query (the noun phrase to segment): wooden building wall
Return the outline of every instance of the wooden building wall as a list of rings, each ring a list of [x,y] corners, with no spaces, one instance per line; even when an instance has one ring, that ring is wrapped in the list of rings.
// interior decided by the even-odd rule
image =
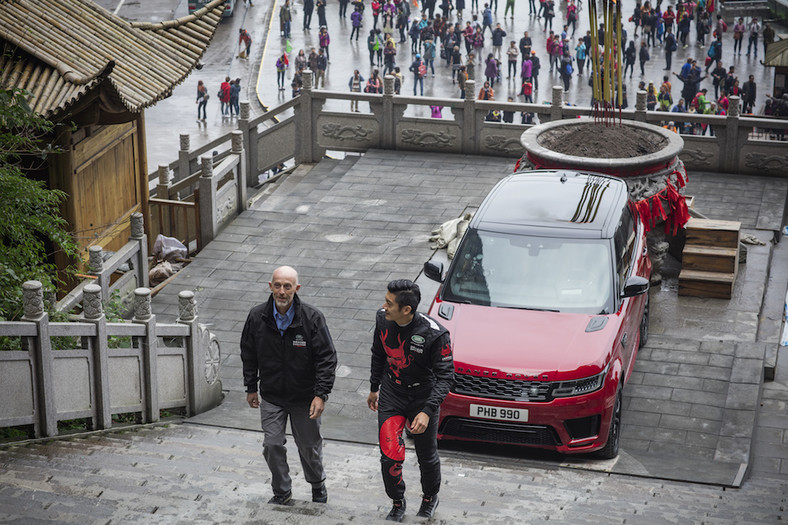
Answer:
[[[128,241],[130,234],[129,216],[135,212],[147,213],[148,188],[145,162],[141,160],[145,155],[144,134],[141,130],[142,114],[136,119],[120,124],[85,126],[64,135],[63,150],[58,159],[50,164],[50,177],[51,187],[64,190],[69,196],[62,210],[82,250],[82,271],[87,271],[88,251],[90,246],[99,245],[106,251],[117,251]],[[68,264],[64,257],[57,261],[58,267],[63,268]]]

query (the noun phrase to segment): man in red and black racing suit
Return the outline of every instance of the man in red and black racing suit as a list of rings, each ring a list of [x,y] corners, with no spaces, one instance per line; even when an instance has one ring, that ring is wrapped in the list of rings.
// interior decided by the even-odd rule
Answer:
[[[439,456],[437,450],[437,429],[440,405],[454,382],[454,370],[449,332],[432,318],[415,311],[421,299],[419,287],[411,281],[402,279],[389,282],[384,306],[377,314],[372,349],[369,408],[378,412],[379,437],[382,472],[386,493],[395,502],[386,519],[400,522],[405,514],[405,484],[401,473],[405,450],[402,434],[407,420],[413,438],[420,469],[423,497],[418,517],[432,517],[438,504],[438,493],[441,481]]]

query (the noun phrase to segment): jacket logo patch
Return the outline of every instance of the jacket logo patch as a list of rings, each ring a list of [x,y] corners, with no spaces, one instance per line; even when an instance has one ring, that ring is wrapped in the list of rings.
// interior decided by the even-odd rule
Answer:
[[[294,339],[293,342],[293,346],[296,347],[306,347],[307,343],[303,336],[300,334],[296,334]]]
[[[414,353],[423,354],[424,348],[425,338],[419,335],[412,335],[411,340],[409,347],[409,350]]]

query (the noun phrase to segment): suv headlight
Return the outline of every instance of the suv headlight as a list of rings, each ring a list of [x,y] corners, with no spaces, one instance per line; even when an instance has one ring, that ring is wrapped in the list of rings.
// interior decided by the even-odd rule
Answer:
[[[568,397],[584,395],[599,390],[602,386],[605,378],[610,368],[610,363],[609,363],[601,373],[590,377],[569,381],[557,382],[552,393],[553,397]]]

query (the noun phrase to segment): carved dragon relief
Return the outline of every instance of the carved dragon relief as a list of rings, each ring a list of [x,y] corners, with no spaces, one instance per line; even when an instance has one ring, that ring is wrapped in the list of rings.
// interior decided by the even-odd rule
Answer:
[[[707,152],[699,148],[695,149],[686,149],[686,148],[682,151],[681,156],[685,163],[689,163],[693,165],[698,165],[711,166],[711,162],[708,160],[712,157],[712,153]]]
[[[524,150],[519,138],[508,138],[502,135],[491,135],[484,138],[484,145],[487,149],[498,152],[508,154],[521,154]]]
[[[773,155],[769,155],[762,153],[749,153],[745,155],[745,167],[757,170],[761,170],[769,172],[778,171],[783,172],[788,170],[788,155],[779,156]]]
[[[430,147],[434,147],[444,149],[453,148],[453,141],[458,137],[447,130],[434,132],[432,131],[424,131],[416,129],[403,129],[401,132],[401,139],[403,143],[418,146],[423,148]]]
[[[361,142],[371,142],[371,137],[370,136],[374,130],[370,128],[365,128],[360,125],[351,125],[347,126],[333,123],[327,123],[322,126],[323,137],[331,138],[342,142],[346,141]]]

